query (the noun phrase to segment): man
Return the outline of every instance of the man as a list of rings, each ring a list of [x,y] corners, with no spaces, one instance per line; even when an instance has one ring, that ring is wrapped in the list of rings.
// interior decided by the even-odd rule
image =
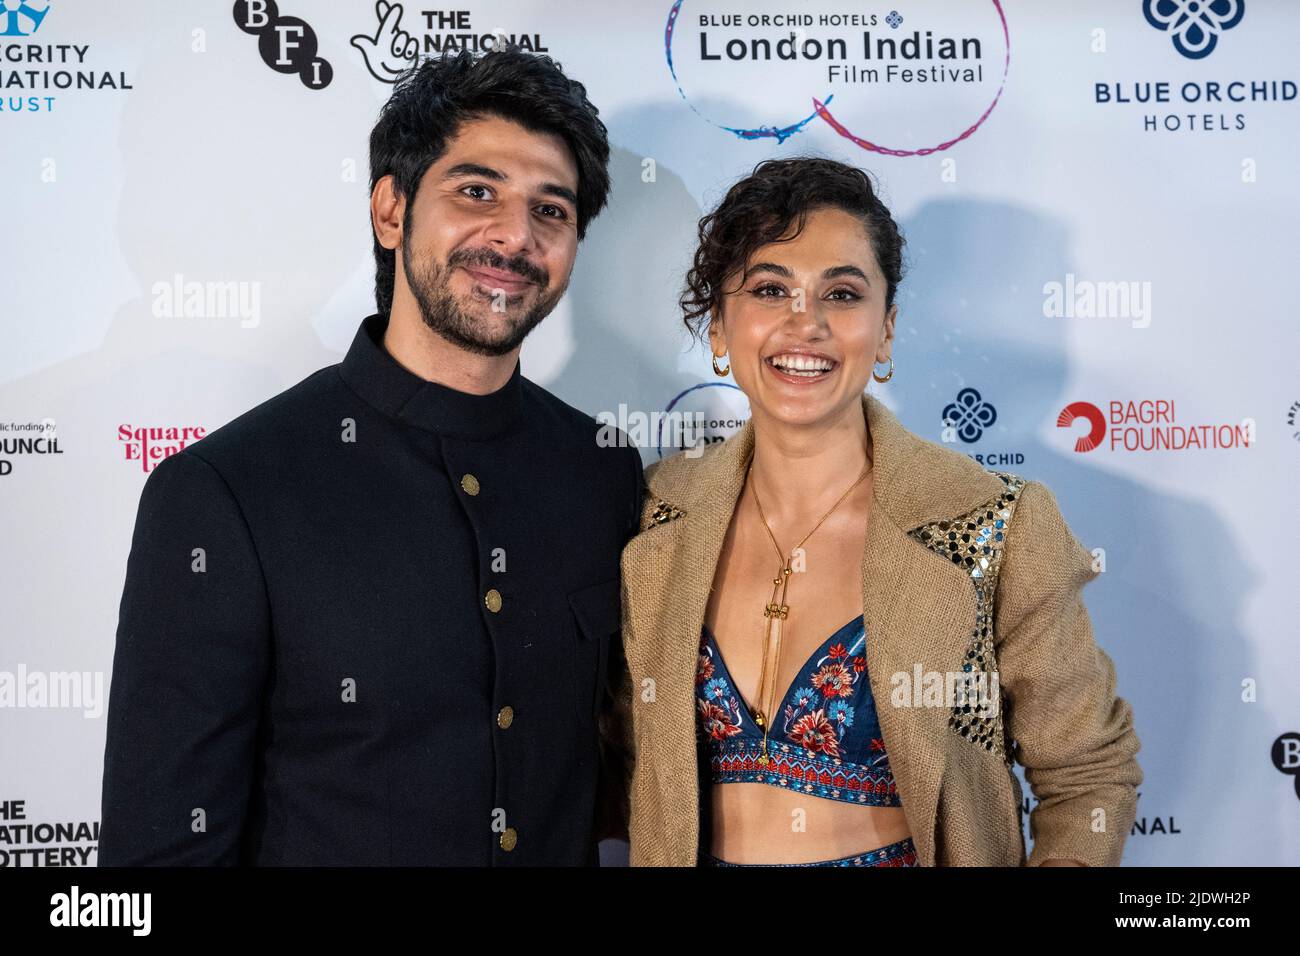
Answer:
[[[609,186],[607,133],[581,87],[548,59],[509,49],[474,57],[467,53],[417,64],[400,80],[371,135],[371,215],[377,265],[377,313],[364,320],[342,364],[323,369],[158,465],[143,489],[121,607],[109,708],[99,859],[101,864],[575,865],[596,863],[597,720],[619,650],[619,552],[639,520],[642,474],[637,450],[598,441],[598,425],[520,375],[520,343],[563,296],[585,227],[605,204]]]

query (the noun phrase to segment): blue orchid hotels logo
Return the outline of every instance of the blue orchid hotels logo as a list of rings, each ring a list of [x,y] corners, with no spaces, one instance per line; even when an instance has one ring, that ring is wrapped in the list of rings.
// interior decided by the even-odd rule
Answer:
[[[1143,0],[1143,13],[1149,24],[1157,29],[1170,34],[1175,49],[1186,58],[1201,59],[1211,54],[1216,48],[1220,34],[1240,23],[1244,15],[1245,0]]]

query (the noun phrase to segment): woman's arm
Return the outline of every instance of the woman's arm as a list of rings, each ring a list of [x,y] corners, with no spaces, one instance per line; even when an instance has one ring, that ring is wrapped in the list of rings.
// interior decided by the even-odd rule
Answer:
[[[1140,747],[1129,703],[1115,695],[1115,670],[1111,658],[1096,645],[1081,589],[1098,574],[1091,554],[1072,534],[1049,487],[1032,480],[1022,490],[1005,547],[998,583],[995,626],[999,680],[1006,695],[1006,719],[1029,784],[1040,803],[1030,813],[1030,829],[1034,842],[1027,864],[1116,866],[1136,814],[1136,788],[1144,776],[1134,756]]]

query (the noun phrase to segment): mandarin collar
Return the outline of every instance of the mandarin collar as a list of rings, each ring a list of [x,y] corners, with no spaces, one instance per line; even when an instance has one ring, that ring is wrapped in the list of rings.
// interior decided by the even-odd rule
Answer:
[[[373,314],[363,320],[340,367],[341,377],[359,396],[389,417],[410,426],[449,437],[487,439],[504,433],[517,423],[522,411],[522,375],[518,360],[509,380],[500,389],[485,395],[466,393],[436,382],[427,381],[403,367],[384,349],[383,338],[388,322],[386,314]]]

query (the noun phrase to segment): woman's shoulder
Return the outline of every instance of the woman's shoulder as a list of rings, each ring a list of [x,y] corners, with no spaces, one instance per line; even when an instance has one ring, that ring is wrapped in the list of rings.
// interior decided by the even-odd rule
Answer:
[[[940,518],[954,519],[966,512],[986,508],[997,501],[1014,502],[1031,482],[1020,474],[978,461],[970,455],[939,441],[935,441],[904,427],[893,413],[874,401],[869,408],[872,439],[876,450],[877,497],[898,523],[908,530],[923,522]]]
[[[653,463],[646,468],[645,473],[647,486],[652,494],[669,495],[678,494],[693,484],[693,479],[700,474],[702,464],[711,449],[707,448],[692,458],[690,451],[678,452]]]
[[[752,443],[751,430],[748,426],[726,439],[672,454],[648,465],[644,471],[646,490],[641,528],[644,530],[690,512],[708,501],[710,492],[741,479]]]
[[[898,509],[906,511],[905,528],[915,540],[957,561],[963,550],[978,558],[977,552],[990,554],[1004,550],[1025,555],[1036,566],[1090,567],[1093,557],[1074,534],[1051,487],[1043,481],[978,461],[958,450],[915,435],[905,466],[892,476],[895,488],[884,496]]]
[[[642,529],[684,513],[693,494],[707,479],[704,461],[713,449],[705,449],[702,454],[692,455],[690,451],[676,453],[651,464],[645,468],[646,493]]]

